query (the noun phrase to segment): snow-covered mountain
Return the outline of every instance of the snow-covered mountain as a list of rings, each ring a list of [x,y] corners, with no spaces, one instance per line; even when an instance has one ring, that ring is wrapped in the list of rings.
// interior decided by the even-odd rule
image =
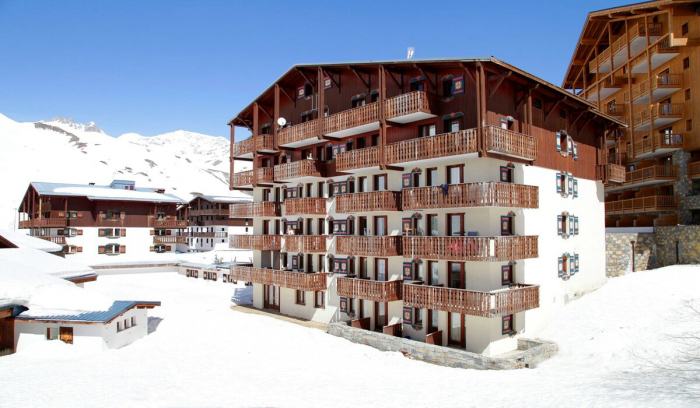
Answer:
[[[249,198],[245,193],[228,190],[229,167],[229,142],[224,138],[183,131],[148,137],[130,133],[115,138],[104,133],[95,123],[79,124],[68,118],[54,118],[49,121],[20,123],[0,114],[0,228],[12,228],[16,218],[16,210],[30,181],[109,184],[114,178],[134,180],[139,187],[165,188],[167,192],[188,200],[196,193]],[[236,162],[236,171],[250,168],[250,163]]]

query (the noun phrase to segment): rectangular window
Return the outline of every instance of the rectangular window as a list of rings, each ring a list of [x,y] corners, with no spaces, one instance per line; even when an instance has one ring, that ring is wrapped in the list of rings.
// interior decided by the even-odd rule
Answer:
[[[691,89],[689,88],[685,90],[685,101],[689,101],[691,98]]]
[[[447,166],[447,184],[459,184],[463,183],[463,173],[464,165],[456,165],[452,166]]]
[[[429,334],[438,331],[439,316],[439,312],[436,310],[430,310],[429,308],[428,312],[429,318],[428,316],[429,321],[428,332]]]
[[[387,281],[388,276],[387,271],[388,260],[385,258],[375,258],[375,275],[377,281]]]
[[[374,219],[374,224],[375,236],[386,236],[387,234],[387,216],[375,216]]]
[[[691,131],[693,130],[693,126],[692,119],[688,119],[687,121],[686,119],[686,131]]]
[[[136,317],[131,317],[131,324],[132,328],[134,326],[136,326]]]
[[[364,98],[359,98],[352,101],[352,107],[354,108],[358,107],[365,106],[365,102],[366,102]]]
[[[418,326],[422,326],[423,322],[423,309],[418,308],[414,308],[413,319],[413,324]]]
[[[682,36],[684,36],[688,35],[689,31],[688,21],[687,23],[682,24]]]
[[[117,330],[116,328],[117,332],[118,332],[122,331],[122,327],[121,322],[118,321],[117,324]]]
[[[425,125],[421,125],[418,127],[419,131],[418,137],[422,137],[435,136],[436,134],[436,128],[435,124],[427,124]]]
[[[426,169],[426,185],[429,186],[437,186],[438,184],[438,173],[437,168],[430,168]]]
[[[57,328],[47,328],[47,340],[58,340],[59,338],[59,329]]]
[[[449,119],[444,121],[444,132],[447,133],[452,133],[457,132],[459,131],[461,126],[460,121],[459,119]]]
[[[439,281],[439,276],[438,261],[428,261],[429,279],[429,284],[433,286],[437,286]]]
[[[448,262],[449,274],[449,280],[450,288],[463,289],[463,281],[464,263],[458,262]]]
[[[297,290],[296,293],[296,304],[303,305],[305,305],[305,291],[301,290]]]
[[[683,68],[684,70],[690,68],[690,64],[689,57],[687,57],[683,59]]]
[[[464,214],[447,214],[448,222],[448,236],[462,236],[463,232]]]
[[[427,236],[437,236],[439,235],[438,224],[438,215],[436,214],[430,214],[428,215],[427,216],[428,232]]]
[[[452,91],[453,79],[451,78],[449,79],[443,79],[443,96],[450,96],[452,95]]]
[[[321,291],[317,291],[316,293],[315,291],[315,307],[318,308],[325,308],[324,300],[324,296],[325,292]]]
[[[374,191],[383,191],[387,190],[387,177],[384,173],[383,175],[375,175],[374,178]]]

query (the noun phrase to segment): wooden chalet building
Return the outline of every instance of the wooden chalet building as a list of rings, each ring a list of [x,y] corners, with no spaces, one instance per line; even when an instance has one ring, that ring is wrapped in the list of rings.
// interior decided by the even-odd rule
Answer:
[[[187,219],[178,217],[178,206],[184,204],[184,200],[160,190],[136,187],[134,181],[114,180],[109,186],[34,182],[30,183],[19,207],[19,229],[29,229],[30,235],[62,245],[64,253],[76,258],[115,257],[131,254],[141,254],[175,252],[177,243],[187,244],[186,232]]]
[[[234,208],[250,203],[239,198],[205,195],[198,195],[192,199],[186,207],[181,210],[181,214],[188,220],[187,239],[187,244],[182,248],[183,252],[196,252],[213,250],[218,245],[228,246],[229,234],[241,235],[249,233],[252,229],[252,217],[239,217]]]
[[[320,322],[347,321],[354,326],[494,356],[515,349],[518,335],[535,336],[555,310],[577,294],[597,288],[605,279],[603,182],[613,182],[604,152],[606,136],[625,124],[597,111],[595,105],[497,59],[475,58],[295,65],[229,122],[231,129],[231,189],[252,190],[254,202],[240,208],[239,216],[253,217],[253,235],[231,235],[230,247],[254,250],[254,267],[232,266],[230,278],[254,283],[254,306]],[[252,160],[253,170],[233,173],[233,162],[239,160]],[[236,143],[235,128],[246,128],[253,136]]]
[[[700,223],[700,140],[697,129],[700,125],[700,105],[695,105],[700,87],[700,46],[700,1],[658,0],[592,12],[588,16],[570,63],[562,86],[594,104],[607,114],[627,123],[629,127],[607,134],[605,160],[614,171],[615,183],[607,186],[605,199],[606,225],[610,227],[649,227]]]

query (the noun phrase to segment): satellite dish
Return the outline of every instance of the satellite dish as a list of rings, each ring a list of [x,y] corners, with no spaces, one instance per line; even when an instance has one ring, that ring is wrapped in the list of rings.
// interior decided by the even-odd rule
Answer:
[[[285,118],[281,117],[280,117],[277,122],[280,127],[281,127],[285,126],[287,122]]]

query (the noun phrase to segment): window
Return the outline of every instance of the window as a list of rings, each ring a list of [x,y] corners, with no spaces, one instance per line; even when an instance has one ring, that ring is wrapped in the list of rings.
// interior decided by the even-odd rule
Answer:
[[[419,132],[418,137],[436,136],[436,125],[434,124],[427,124],[425,125],[420,125],[418,128]]]
[[[387,216],[375,216],[374,219],[374,224],[375,236],[386,236],[387,234]]]
[[[458,132],[460,129],[460,122],[462,122],[458,119],[446,119],[448,120],[444,120],[444,133],[449,133]]]
[[[681,28],[682,36],[684,36],[688,35],[689,31],[689,29],[688,22],[682,24],[682,30]]]
[[[374,191],[383,191],[387,190],[387,177],[384,173],[383,175],[374,175]]]
[[[448,230],[449,228],[448,235],[451,236],[463,236],[463,226],[464,214],[448,214]]]
[[[449,274],[449,282],[450,288],[463,289],[463,281],[464,263],[458,262],[448,262]]]
[[[683,68],[684,70],[690,68],[690,64],[689,57],[687,57],[683,59]]]
[[[128,329],[130,327],[128,323],[128,319],[124,319],[123,324],[125,329]]]
[[[384,258],[375,258],[375,277],[377,281],[387,281],[388,276],[387,271],[388,259]]]
[[[429,168],[427,169],[426,170],[426,186],[437,186],[438,184],[438,173],[437,168]]]
[[[436,214],[430,214],[428,215],[427,216],[427,228],[428,226],[427,235],[430,236],[437,236],[439,235],[438,224],[438,215]]]
[[[689,88],[685,90],[685,101],[687,101],[691,99],[691,89]]]
[[[321,291],[317,291],[316,293],[315,291],[315,307],[318,308],[325,308],[324,300],[324,296],[325,292]]]
[[[117,329],[116,327],[117,332],[118,332],[122,331],[122,327],[121,322],[118,321],[117,324]]]
[[[436,310],[430,310],[429,308],[428,313],[428,334],[438,331],[439,316],[439,312]]]
[[[452,94],[452,90],[453,80],[454,79],[451,78],[447,79],[443,79],[443,96],[451,96]]]
[[[411,84],[411,91],[424,91],[426,90],[426,86],[425,81],[421,81],[419,82],[415,82]]]
[[[132,327],[137,325],[136,322],[136,317],[131,317],[131,325]]]
[[[693,129],[692,119],[688,119],[687,121],[686,119],[686,131],[692,131]]]
[[[379,100],[379,92],[375,91],[371,93],[370,97],[370,101],[371,103],[378,102]]]
[[[312,114],[304,114],[306,115],[302,115],[301,119],[301,123],[303,123],[311,121],[313,116]]]
[[[439,277],[438,261],[428,261],[429,282],[429,285],[436,286],[438,285]]]
[[[57,328],[47,328],[47,340],[58,340],[59,338],[59,329]]]
[[[352,101],[352,107],[354,108],[358,107],[365,106],[365,102],[366,103],[364,98],[358,98],[353,100]]]
[[[414,308],[413,319],[413,324],[417,326],[422,326],[423,322],[423,309],[418,308]]]
[[[447,166],[447,184],[459,184],[463,183],[463,173],[464,165],[455,165],[451,166]]]
[[[303,305],[305,305],[305,291],[301,290],[297,290],[296,293],[296,304]]]

